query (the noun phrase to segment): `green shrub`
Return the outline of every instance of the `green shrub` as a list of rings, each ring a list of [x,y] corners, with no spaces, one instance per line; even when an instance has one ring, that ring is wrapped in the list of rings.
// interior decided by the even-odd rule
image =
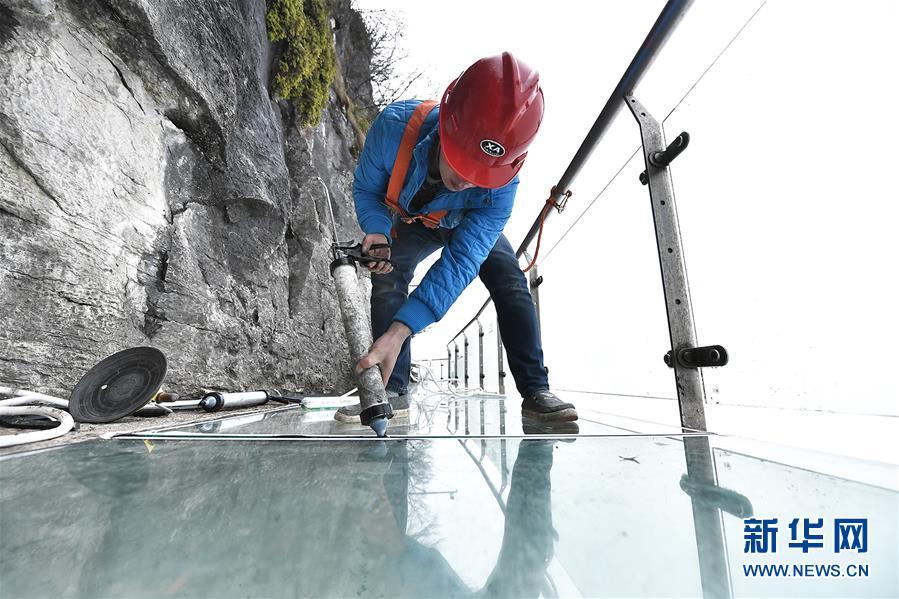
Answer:
[[[267,24],[270,41],[283,43],[283,49],[274,83],[277,96],[294,101],[304,123],[312,125],[318,122],[328,101],[330,87],[335,74],[335,56],[327,0],[273,0],[267,14]]]

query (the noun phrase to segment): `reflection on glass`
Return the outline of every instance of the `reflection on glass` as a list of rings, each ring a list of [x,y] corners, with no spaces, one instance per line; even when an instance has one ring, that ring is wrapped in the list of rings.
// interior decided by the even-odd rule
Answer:
[[[163,440],[95,442],[0,459],[0,580],[3,597],[186,597],[569,596],[725,596],[728,583],[723,566],[729,564],[734,596],[813,596],[896,594],[897,586],[888,566],[895,563],[897,493],[729,453],[708,454],[716,438],[646,437],[582,437],[565,442],[546,438],[389,440],[383,441],[204,442]],[[867,517],[871,525],[871,578],[822,585],[821,581],[793,580],[789,588],[742,577],[743,552],[742,519],[748,505],[756,516]]]
[[[507,504],[501,508],[505,516],[502,544],[496,564],[481,590],[471,590],[438,550],[419,541],[420,534],[409,534],[408,524],[410,507],[415,510],[414,494],[410,496],[409,453],[408,442],[381,443],[362,452],[360,459],[373,468],[382,467],[384,471],[381,482],[386,500],[362,507],[364,515],[359,532],[366,537],[381,539],[381,556],[385,566],[384,586],[377,590],[389,596],[423,597],[432,595],[436,589],[447,596],[536,597],[544,591],[546,566],[553,554],[554,535],[550,497],[550,472],[552,465],[553,441],[537,440],[521,442],[512,472]]]

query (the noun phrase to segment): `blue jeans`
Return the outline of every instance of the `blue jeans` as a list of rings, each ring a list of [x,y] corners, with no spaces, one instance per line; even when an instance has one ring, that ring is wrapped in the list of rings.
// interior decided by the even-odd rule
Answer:
[[[505,347],[510,371],[521,394],[549,388],[547,373],[544,367],[539,327],[533,300],[513,249],[505,236],[501,235],[481,266],[479,274],[495,305],[500,333]],[[417,265],[428,256],[447,244],[454,231],[445,229],[430,229],[418,223],[408,224],[400,222],[396,227],[396,236],[391,247],[391,258],[396,264],[394,270],[384,275],[372,274],[371,318],[374,340],[384,334],[391,324],[396,313],[406,300],[410,283]],[[411,362],[410,338],[404,343],[387,386],[388,390],[404,393],[407,389]]]

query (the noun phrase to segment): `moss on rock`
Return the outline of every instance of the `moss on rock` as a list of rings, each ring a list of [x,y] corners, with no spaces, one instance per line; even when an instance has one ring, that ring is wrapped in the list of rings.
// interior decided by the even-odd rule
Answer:
[[[318,123],[329,98],[329,90],[335,75],[335,56],[327,0],[273,0],[267,13],[267,24],[270,41],[283,43],[283,49],[274,82],[277,96],[294,101],[305,125]]]

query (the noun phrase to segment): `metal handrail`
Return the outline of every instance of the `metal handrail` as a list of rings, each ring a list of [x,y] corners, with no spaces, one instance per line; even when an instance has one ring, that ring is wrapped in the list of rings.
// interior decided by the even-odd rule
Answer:
[[[565,171],[552,191],[549,201],[556,203],[565,195],[574,179],[578,174],[608,129],[613,120],[623,105],[623,97],[633,91],[645,74],[674,30],[694,0],[669,0],[664,7],[615,88],[609,97],[593,125]],[[516,257],[521,257],[540,229],[542,219],[545,223],[551,211],[542,216],[543,207],[516,251]],[[492,301],[489,297],[475,315],[449,342],[455,341],[469,326],[475,323]]]

